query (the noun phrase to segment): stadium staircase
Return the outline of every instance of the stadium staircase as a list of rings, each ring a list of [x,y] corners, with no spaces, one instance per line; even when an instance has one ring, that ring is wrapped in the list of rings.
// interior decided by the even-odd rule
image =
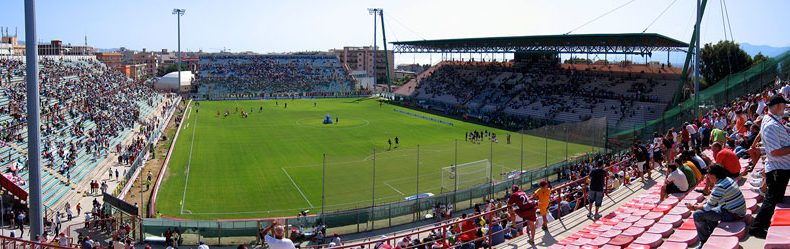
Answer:
[[[88,153],[85,146],[81,146],[76,152],[75,166],[71,170],[70,179],[56,170],[67,160],[60,157],[54,152],[51,159],[42,159],[41,183],[42,187],[42,202],[45,207],[52,210],[56,209],[71,197],[77,195],[76,191],[70,191],[86,184],[95,176],[104,175],[96,171],[100,164],[106,161],[112,162],[116,158],[103,157],[95,158],[93,153]],[[64,127],[54,130],[48,135],[42,137],[42,142],[51,139],[54,143],[61,142],[67,145],[71,143],[87,142],[87,134],[78,134],[74,135],[70,132],[75,126],[80,125],[87,131],[96,127],[95,122],[80,117],[72,118],[67,116]],[[12,162],[22,166],[27,154],[27,143],[14,141],[0,147],[0,156],[3,160],[0,164],[0,171],[8,172]],[[4,188],[19,193],[14,195],[18,198],[26,197],[29,189],[27,182],[29,170],[26,168],[18,173],[18,178],[25,180],[16,184],[18,189],[7,185],[7,178],[0,181]],[[118,144],[127,144],[133,137],[134,131],[138,129],[136,124],[135,127],[128,128],[109,141],[109,148],[114,148]],[[157,107],[148,106],[143,100],[136,103],[140,109],[140,118],[145,119],[157,114]],[[63,61],[64,66],[71,67],[85,67],[97,62],[80,60],[76,61]],[[6,94],[0,94],[0,107],[7,107],[10,101]],[[55,84],[67,84],[71,80],[77,80],[76,76],[67,76]],[[12,117],[3,113],[0,117],[0,123],[12,121]],[[26,124],[16,133],[26,138],[27,130]],[[153,103],[160,103],[163,97],[155,93]],[[55,101],[49,101],[52,108]],[[106,150],[101,154],[107,154]]]

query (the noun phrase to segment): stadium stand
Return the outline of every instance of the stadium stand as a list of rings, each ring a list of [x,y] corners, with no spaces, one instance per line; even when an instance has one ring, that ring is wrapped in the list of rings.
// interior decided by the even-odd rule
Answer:
[[[101,163],[110,155],[118,155],[118,161],[129,165],[145,146],[142,138],[149,136],[160,121],[156,116],[160,114],[164,102],[173,96],[156,93],[151,87],[141,82],[131,80],[119,72],[111,69],[93,57],[83,57],[76,59],[56,57],[42,57],[40,64],[42,144],[42,199],[44,206],[53,211],[67,200],[72,186],[94,180]],[[8,57],[0,59],[0,101],[0,166],[4,176],[27,192],[27,145],[26,102],[23,58]]]
[[[335,55],[314,54],[316,55],[215,55],[201,56],[199,60],[198,89],[199,94],[219,94],[238,93],[259,95],[260,94],[285,93],[319,93],[350,92],[355,90],[347,69],[343,65]]]
[[[790,87],[790,82],[768,86],[755,95],[746,95],[733,101],[728,105],[711,109],[696,120],[689,120],[688,126],[668,130],[666,136],[658,135],[652,141],[639,145],[647,148],[651,156],[659,152],[664,155],[662,161],[651,158],[649,162],[672,163],[676,157],[681,157],[689,167],[702,167],[696,157],[706,164],[723,163],[709,148],[715,141],[711,132],[715,129],[722,131],[726,147],[736,152],[739,158],[738,176],[734,179],[745,200],[746,214],[741,220],[720,223],[706,243],[701,246],[691,211],[685,207],[686,203],[703,203],[710,197],[703,190],[709,184],[701,177],[691,174],[695,184],[685,193],[671,194],[663,200],[660,195],[665,175],[661,174],[653,180],[644,182],[634,181],[638,175],[635,158],[631,156],[595,159],[612,163],[607,188],[611,203],[604,208],[605,215],[599,219],[583,218],[584,212],[577,212],[586,203],[588,165],[583,164],[570,167],[568,173],[562,173],[575,180],[553,188],[550,211],[557,219],[569,218],[564,223],[554,222],[547,232],[538,232],[533,245],[515,228],[519,225],[507,222],[506,205],[501,199],[492,206],[487,204],[478,204],[472,214],[410,230],[348,242],[336,248],[358,248],[362,247],[385,248],[479,248],[490,243],[498,244],[497,248],[523,248],[536,246],[552,248],[685,248],[697,246],[701,248],[787,248],[790,225],[785,214],[790,214],[790,191],[786,191],[784,202],[777,205],[765,241],[748,236],[749,227],[763,200],[762,186],[765,180],[763,157],[750,150],[760,129],[748,129],[752,126],[759,127],[767,110],[763,106],[771,96],[781,94],[779,88]],[[463,95],[451,96],[446,101],[470,100]],[[702,135],[696,138],[688,133],[685,129],[692,129]],[[497,232],[506,233],[504,241],[498,239]],[[431,94],[429,89],[422,89],[420,94]],[[487,76],[490,80],[508,76]],[[742,110],[747,110],[742,119],[738,113]],[[490,224],[500,222],[502,226]],[[459,72],[446,72],[452,75]]]
[[[606,65],[599,68],[573,65],[547,65],[526,67],[515,62],[449,62],[445,61],[419,75],[413,82],[406,83],[408,87],[416,86],[412,97],[434,101],[454,106],[459,106],[487,113],[503,112],[514,115],[526,116],[563,122],[578,122],[592,118],[607,117],[609,127],[619,127],[630,128],[659,117],[672,99],[678,83],[670,77],[677,77],[676,70],[655,69],[651,66],[641,65]],[[409,93],[408,88],[400,92]]]

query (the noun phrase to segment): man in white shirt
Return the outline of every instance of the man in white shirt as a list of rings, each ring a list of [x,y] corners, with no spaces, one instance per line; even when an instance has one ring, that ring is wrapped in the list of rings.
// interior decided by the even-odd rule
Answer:
[[[264,238],[265,242],[269,245],[268,249],[295,249],[293,242],[289,239],[284,237],[285,230],[282,225],[278,225],[278,221],[275,221],[260,233],[265,234]],[[273,227],[273,233],[274,237],[270,236],[268,233]]]
[[[662,186],[661,193],[661,200],[665,199],[669,194],[676,193],[682,193],[687,191],[689,187],[688,181],[684,173],[676,168],[679,167],[675,164],[668,164],[667,167],[667,175],[664,186]]]

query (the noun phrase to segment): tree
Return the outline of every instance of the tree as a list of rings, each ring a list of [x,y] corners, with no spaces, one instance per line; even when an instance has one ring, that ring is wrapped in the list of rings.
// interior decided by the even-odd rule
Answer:
[[[167,74],[167,73],[174,72],[178,71],[178,67],[177,64],[172,64],[165,68],[161,67],[157,69],[157,76],[160,77],[161,77]],[[188,65],[183,63],[181,65],[181,71],[189,71]]]
[[[752,58],[744,51],[740,48],[738,44],[732,41],[720,41],[716,44],[706,43],[701,50],[700,70],[705,81],[711,86],[715,84],[726,76],[746,69],[752,65]]]
[[[755,65],[760,63],[761,62],[768,60],[769,58],[761,53],[762,52],[757,52],[759,53],[754,56],[752,65]]]
[[[566,59],[564,63],[567,64],[592,64],[592,61],[588,59],[575,57],[573,57],[569,59]]]

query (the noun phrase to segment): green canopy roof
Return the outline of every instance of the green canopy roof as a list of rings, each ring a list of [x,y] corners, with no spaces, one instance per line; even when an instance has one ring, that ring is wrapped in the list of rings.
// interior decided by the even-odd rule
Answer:
[[[636,54],[649,55],[654,51],[682,51],[682,48],[687,48],[688,44],[666,36],[653,33],[626,33],[622,34],[576,34],[554,35],[522,36],[447,39],[431,40],[391,42],[394,46],[393,51],[397,53],[499,53],[532,52],[575,53],[606,54]]]

